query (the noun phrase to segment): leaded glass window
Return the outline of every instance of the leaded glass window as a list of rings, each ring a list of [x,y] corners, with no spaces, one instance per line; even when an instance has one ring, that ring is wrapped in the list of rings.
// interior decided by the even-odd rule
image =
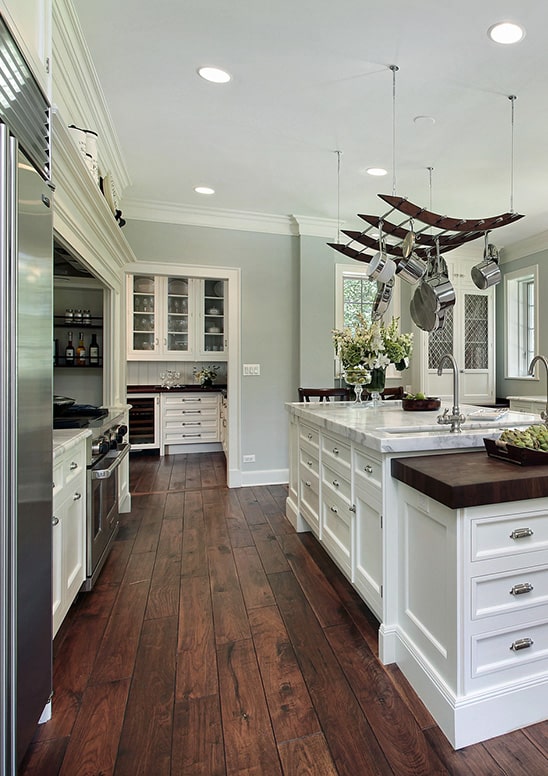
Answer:
[[[428,369],[437,369],[442,355],[446,353],[453,354],[454,340],[454,307],[452,306],[446,309],[443,327],[429,333],[428,338]]]

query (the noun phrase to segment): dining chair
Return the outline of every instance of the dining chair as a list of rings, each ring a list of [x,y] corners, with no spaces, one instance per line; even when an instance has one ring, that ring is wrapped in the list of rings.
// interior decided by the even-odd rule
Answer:
[[[353,397],[351,389],[341,387],[343,388],[328,388],[324,389],[314,388],[298,388],[299,400],[301,402],[309,402],[311,398],[321,402],[325,401],[329,402],[331,398],[341,401],[350,401]]]

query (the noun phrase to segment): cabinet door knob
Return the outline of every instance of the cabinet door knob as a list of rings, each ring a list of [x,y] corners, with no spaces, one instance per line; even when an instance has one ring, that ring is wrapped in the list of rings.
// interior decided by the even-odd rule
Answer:
[[[367,465],[364,467],[364,471],[369,474],[370,474],[373,472],[373,468],[369,465]]]
[[[333,480],[332,483],[334,487],[339,488],[340,486],[340,485],[339,481],[335,480]]]
[[[337,513],[338,511],[336,507],[332,506],[331,505],[330,509],[333,513]]]
[[[335,448],[332,449],[332,451],[334,455],[338,455],[339,453],[339,449],[335,447]]]
[[[305,481],[305,483],[304,483],[306,487],[311,487],[311,482],[309,481]]]
[[[349,511],[353,513],[356,513],[356,507],[355,505],[351,505],[353,506],[349,507]]]
[[[313,462],[309,460],[307,461],[307,465],[312,466],[313,464]]]
[[[58,525],[59,521],[59,519],[55,516],[53,516],[52,519],[52,525],[54,526]]]
[[[78,463],[77,465],[76,461],[73,461],[70,466],[70,468],[71,472],[78,468]]]
[[[518,529],[514,529],[509,536],[512,539],[520,539],[528,537],[533,535],[533,530],[529,528],[520,528]]]
[[[78,492],[75,492],[74,497],[73,495],[73,500],[76,501],[81,499],[82,498],[82,494]]]

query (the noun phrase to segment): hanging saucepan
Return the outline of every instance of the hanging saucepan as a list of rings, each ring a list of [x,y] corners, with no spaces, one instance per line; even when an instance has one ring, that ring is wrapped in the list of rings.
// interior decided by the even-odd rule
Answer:
[[[373,304],[371,316],[372,320],[379,320],[387,310],[391,300],[394,283],[394,278],[392,277],[387,283],[378,283],[378,290]]]
[[[447,275],[442,270],[442,258],[439,252],[439,241],[436,239],[436,271],[434,275],[421,282],[418,290],[424,304],[433,312],[438,313],[455,304],[455,293],[454,288]]]
[[[410,219],[410,228],[402,242],[401,247],[403,259],[407,259],[411,255],[414,247],[415,242],[415,238],[414,227],[413,219]]]
[[[444,321],[445,311],[435,312],[424,303],[421,296],[419,287],[417,288],[410,302],[410,310],[411,318],[418,327],[423,330],[429,332],[442,328]]]
[[[414,285],[415,284],[424,277],[427,268],[425,263],[417,257],[415,253],[410,253],[407,258],[401,259],[397,266],[396,273],[399,277]]]
[[[396,262],[386,254],[382,230],[382,219],[379,223],[379,250],[371,259],[366,270],[366,274],[370,280],[385,284],[393,277],[396,271]]]
[[[489,232],[485,232],[485,237],[484,260],[480,263],[474,266],[471,271],[471,276],[474,283],[478,288],[483,290],[495,285],[501,281],[501,273],[498,261],[498,250],[494,245],[488,243],[488,238]]]

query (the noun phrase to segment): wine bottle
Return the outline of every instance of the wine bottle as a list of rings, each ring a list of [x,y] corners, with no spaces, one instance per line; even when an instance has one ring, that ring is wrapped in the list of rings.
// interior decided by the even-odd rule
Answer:
[[[79,342],[78,346],[76,350],[76,364],[83,367],[86,363],[86,351],[84,343],[84,337],[83,332],[80,332],[79,337]]]
[[[68,331],[68,341],[67,345],[65,349],[65,363],[69,366],[74,365],[75,357],[75,352],[72,340],[72,331]]]
[[[99,365],[99,347],[95,333],[93,333],[91,342],[89,348],[89,361],[90,365]]]

